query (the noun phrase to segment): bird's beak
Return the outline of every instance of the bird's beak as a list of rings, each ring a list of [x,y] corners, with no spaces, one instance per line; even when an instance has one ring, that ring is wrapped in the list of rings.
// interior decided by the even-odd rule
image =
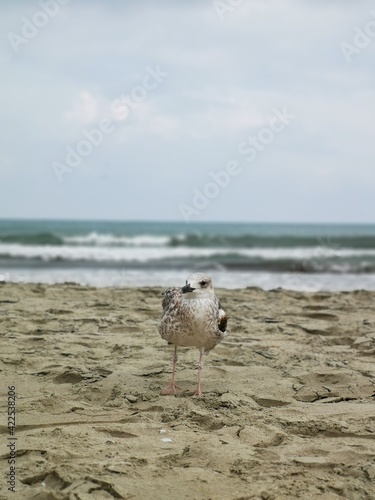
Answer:
[[[190,286],[190,284],[186,284],[181,290],[183,294],[190,292],[192,292],[196,289]]]

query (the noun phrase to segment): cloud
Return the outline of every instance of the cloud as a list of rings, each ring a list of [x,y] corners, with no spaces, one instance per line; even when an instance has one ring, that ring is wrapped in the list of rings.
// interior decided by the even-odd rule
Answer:
[[[92,123],[98,118],[98,102],[92,95],[89,91],[82,90],[79,94],[72,105],[70,109],[65,112],[65,118],[69,121],[78,122],[83,124],[87,124]]]
[[[2,138],[0,171],[2,182],[9,186],[3,202],[4,216],[21,215],[78,216],[90,213],[93,218],[105,216],[143,217],[170,218],[171,207],[176,207],[174,218],[179,218],[178,205],[194,186],[204,182],[210,170],[219,169],[237,154],[237,146],[245,138],[267,125],[275,107],[287,106],[289,111],[297,116],[295,123],[252,165],[245,165],[243,174],[202,217],[221,218],[224,212],[233,220],[244,217],[242,206],[247,206],[249,189],[259,191],[267,208],[261,213],[252,205],[246,216],[253,219],[262,216],[272,220],[293,215],[298,193],[311,191],[311,199],[331,190],[335,197],[335,206],[342,206],[342,220],[351,217],[356,208],[345,204],[344,196],[354,197],[370,191],[375,197],[373,160],[375,153],[373,139],[375,94],[373,90],[375,38],[348,65],[340,50],[340,42],[352,40],[355,26],[363,26],[369,19],[372,3],[366,0],[360,3],[341,1],[246,0],[220,20],[211,2],[144,1],[141,6],[133,2],[113,0],[107,2],[85,1],[69,3],[15,55],[6,34],[20,31],[23,15],[31,19],[39,5],[24,1],[0,5],[0,65],[3,71],[0,83],[0,123]],[[96,127],[104,117],[112,120],[116,128],[62,186],[57,186],[50,167],[52,161],[62,161],[67,146],[74,146],[82,137],[82,130]],[[113,101],[141,84],[147,67],[157,65],[169,74],[167,79],[120,119],[111,107]],[[323,204],[298,206],[298,216],[305,219],[330,220],[331,207],[327,197]],[[144,203],[158,192],[158,204]],[[370,219],[361,206],[357,218]],[[22,192],[22,198],[9,196],[11,192]],[[103,176],[107,179],[104,193],[102,180]],[[280,182],[280,192],[272,186]]]

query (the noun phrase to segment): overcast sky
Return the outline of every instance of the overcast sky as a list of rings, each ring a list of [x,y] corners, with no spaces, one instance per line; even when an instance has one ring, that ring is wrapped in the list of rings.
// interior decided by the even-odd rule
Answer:
[[[0,3],[0,62],[1,72],[0,131],[0,217],[41,218],[183,220],[188,210],[190,220],[332,222],[375,222],[375,8],[373,2],[357,0],[250,0],[196,1],[59,0],[17,1]],[[215,178],[213,174],[226,169],[227,173]]]

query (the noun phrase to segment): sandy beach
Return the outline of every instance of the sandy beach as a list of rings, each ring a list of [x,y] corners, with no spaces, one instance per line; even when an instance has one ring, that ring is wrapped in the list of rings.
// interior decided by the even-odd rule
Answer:
[[[1,471],[0,498],[49,500],[124,499],[251,499],[274,500],[295,498],[332,500],[342,498],[358,500],[375,498],[375,292],[305,293],[278,289],[266,292],[257,288],[216,291],[230,318],[228,337],[206,357],[203,375],[203,399],[192,399],[196,381],[198,350],[180,349],[176,383],[185,390],[178,398],[158,395],[170,379],[172,349],[159,336],[156,326],[161,315],[161,288],[90,288],[71,283],[56,285],[0,284],[1,380]],[[8,386],[16,387],[16,495],[7,491],[6,475],[9,455],[6,410]]]

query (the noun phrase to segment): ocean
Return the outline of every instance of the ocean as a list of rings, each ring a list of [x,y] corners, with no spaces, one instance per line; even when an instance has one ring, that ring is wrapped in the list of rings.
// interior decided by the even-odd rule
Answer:
[[[311,224],[148,222],[20,220],[0,220],[0,281],[53,283],[74,282],[95,286],[163,286],[182,285],[190,273],[200,271],[210,273],[217,287],[238,288],[257,286],[266,289],[282,288],[310,291],[324,290],[333,291],[338,290],[375,289],[375,225]]]

